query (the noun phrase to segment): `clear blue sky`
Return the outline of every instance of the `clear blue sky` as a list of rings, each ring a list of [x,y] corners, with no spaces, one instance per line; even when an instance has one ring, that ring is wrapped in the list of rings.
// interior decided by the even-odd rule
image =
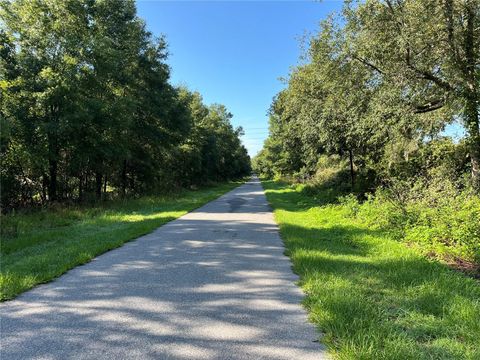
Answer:
[[[145,20],[148,28],[154,35],[166,34],[170,54],[168,62],[172,70],[172,84],[186,84],[190,89],[199,91],[207,104],[214,103],[224,104],[234,116],[232,121],[235,126],[241,125],[245,131],[243,141],[252,157],[260,150],[268,132],[268,123],[267,112],[273,97],[284,86],[279,78],[288,76],[290,67],[297,64],[301,53],[300,40],[303,35],[317,31],[320,21],[333,11],[339,11],[343,5],[341,1],[206,1],[147,1],[137,0],[138,15]]]

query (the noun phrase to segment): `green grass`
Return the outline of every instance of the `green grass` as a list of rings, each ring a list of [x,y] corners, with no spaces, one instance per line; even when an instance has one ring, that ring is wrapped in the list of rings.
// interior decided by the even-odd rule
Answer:
[[[307,295],[304,303],[312,321],[324,335],[322,340],[336,359],[480,359],[480,282],[448,268],[444,265],[426,258],[416,251],[396,241],[381,228],[373,228],[350,216],[351,211],[341,204],[321,204],[321,198],[310,197],[293,187],[283,183],[263,181],[268,199],[275,211],[275,217],[296,273],[300,275],[300,284]]]
[[[6,215],[2,217],[2,227],[4,231],[1,247],[0,293],[0,301],[10,299],[38,284],[50,281],[74,267],[87,262],[102,253],[120,246],[126,242],[148,233],[163,224],[179,217],[230,190],[239,185],[241,182],[229,182],[194,191],[186,191],[162,197],[145,197],[138,199],[111,202],[95,207],[71,207],[46,210],[29,214]]]

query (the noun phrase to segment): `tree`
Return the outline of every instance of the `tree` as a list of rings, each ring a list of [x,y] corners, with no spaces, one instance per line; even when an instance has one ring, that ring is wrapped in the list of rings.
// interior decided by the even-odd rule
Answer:
[[[110,195],[136,195],[213,180],[222,180],[244,175],[249,170],[249,158],[240,140],[242,129],[233,129],[230,123],[231,115],[223,105],[205,106],[199,95],[173,87],[169,82],[170,70],[166,63],[167,53],[165,38],[154,39],[137,15],[134,0],[71,0],[63,1],[18,0],[1,2],[2,28],[0,32],[0,70],[1,80],[0,117],[2,129],[1,160],[2,208],[74,199],[79,201],[105,198],[108,188]]]
[[[479,100],[478,95],[480,38],[478,34],[480,10],[478,1],[369,0],[348,2],[341,18],[331,17],[322,23],[320,31],[310,41],[304,62],[291,71],[287,88],[278,94],[272,103],[270,136],[255,164],[259,166],[271,162],[273,173],[282,175],[305,174],[310,177],[318,168],[317,164],[322,154],[348,157],[351,182],[353,187],[356,173],[367,174],[371,182],[380,182],[389,177],[406,175],[402,171],[407,168],[412,156],[430,140],[437,138],[446,125],[456,120],[462,120],[468,133],[466,141],[469,151],[472,183],[478,188],[480,144],[479,137]]]
[[[352,2],[345,11],[350,43],[350,51],[352,58],[377,72],[378,76],[393,87],[401,89],[399,100],[414,113],[419,114],[435,112],[443,108],[444,123],[450,122],[453,117],[461,118],[467,131],[473,183],[480,189],[480,135],[479,128],[480,36],[478,30],[480,26],[480,4],[477,0],[454,1],[387,0],[383,1]]]
[[[69,119],[77,110],[75,106],[75,98],[78,94],[77,82],[81,74],[84,57],[81,50],[85,45],[85,31],[86,9],[83,2],[70,1],[60,2],[26,1],[2,2],[2,17],[6,26],[5,36],[15,47],[15,56],[16,72],[14,77],[8,77],[5,81],[7,90],[2,100],[3,108],[14,106],[7,118],[25,137],[24,145],[30,156],[38,159],[36,163],[42,173],[43,181],[47,185],[49,200],[56,201],[58,193],[58,181],[59,161],[62,152],[68,144]],[[11,60],[3,58],[6,67],[11,64]]]

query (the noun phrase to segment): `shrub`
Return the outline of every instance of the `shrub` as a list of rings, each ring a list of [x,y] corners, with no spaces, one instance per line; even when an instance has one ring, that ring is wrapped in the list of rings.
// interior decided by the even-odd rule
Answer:
[[[397,184],[387,189],[379,189],[356,209],[352,198],[344,198],[343,203],[349,210],[351,214],[356,214],[359,219],[369,225],[386,230],[393,236],[400,239],[417,248],[424,253],[448,261],[466,261],[480,264],[480,197],[468,189],[459,190],[451,183],[445,180],[441,182],[433,182],[428,185],[421,181],[416,182],[408,189],[405,184]],[[405,185],[404,191],[399,190]]]
[[[341,196],[339,198],[339,202],[346,210],[348,215],[353,216],[357,216],[358,213],[360,209],[361,205],[357,197],[353,194],[347,194],[349,195]]]

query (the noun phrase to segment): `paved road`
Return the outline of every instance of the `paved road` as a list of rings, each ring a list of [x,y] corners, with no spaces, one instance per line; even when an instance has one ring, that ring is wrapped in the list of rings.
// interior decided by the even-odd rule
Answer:
[[[14,300],[0,305],[2,323],[0,359],[284,359],[293,360],[326,358],[325,349],[316,340],[318,335],[300,305],[302,294],[294,284],[297,279],[291,270],[289,259],[283,255],[284,249],[260,183],[254,179],[199,209],[161,227],[152,233],[98,257],[90,263],[72,270],[52,283],[39,286]]]

